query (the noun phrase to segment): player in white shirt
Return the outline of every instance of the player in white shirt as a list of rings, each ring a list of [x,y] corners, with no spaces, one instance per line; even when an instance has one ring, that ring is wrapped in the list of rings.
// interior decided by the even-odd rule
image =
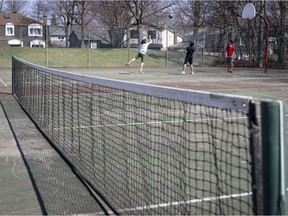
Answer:
[[[144,37],[141,42],[140,46],[139,47],[139,51],[137,55],[126,64],[126,66],[128,66],[134,61],[139,58],[141,58],[141,60],[140,71],[139,72],[143,74],[144,57],[146,54],[149,44],[153,43],[152,42],[151,38],[149,38],[149,42],[146,42],[146,38]]]

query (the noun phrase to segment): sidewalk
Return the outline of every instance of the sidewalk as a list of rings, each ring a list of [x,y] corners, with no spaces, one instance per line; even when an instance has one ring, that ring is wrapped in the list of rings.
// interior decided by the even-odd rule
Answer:
[[[28,173],[28,171],[23,160],[15,139],[9,125],[4,112],[3,107],[9,110],[11,106],[15,106],[15,100],[13,101],[12,95],[8,95],[0,94],[0,100],[3,106],[0,107],[0,176],[0,215],[22,214],[37,215],[42,214],[41,208],[38,201],[37,197],[34,191],[32,183]],[[21,114],[19,114],[18,117],[19,118]]]

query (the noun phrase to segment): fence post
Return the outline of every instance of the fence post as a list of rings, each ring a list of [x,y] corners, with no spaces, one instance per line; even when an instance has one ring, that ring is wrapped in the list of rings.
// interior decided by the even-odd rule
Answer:
[[[127,42],[128,54],[128,58],[127,62],[129,62],[131,58],[131,46],[130,33],[130,29],[128,29],[126,34],[127,38]]]

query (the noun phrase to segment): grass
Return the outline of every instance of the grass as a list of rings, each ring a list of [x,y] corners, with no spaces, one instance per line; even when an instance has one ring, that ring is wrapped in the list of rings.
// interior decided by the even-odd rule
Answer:
[[[48,67],[57,68],[79,68],[112,67],[124,67],[127,62],[137,54],[138,49],[128,49],[124,48],[116,49],[103,49],[71,48],[49,48],[48,50],[43,48],[27,48],[9,47],[0,49],[0,68],[9,68],[12,66],[11,61],[12,55],[14,55],[29,62],[40,65],[45,66],[48,59]],[[184,58],[184,52],[180,51],[175,51],[169,50],[168,54],[164,51],[148,49],[147,55],[145,59],[145,66],[153,66],[151,67],[160,66],[175,66],[177,67],[182,66]],[[219,57],[211,55],[206,55],[202,56],[201,53],[195,53],[193,63],[196,66],[222,66],[226,65],[224,57]],[[257,62],[239,61],[235,61],[234,63],[236,67],[257,67]],[[270,59],[269,64],[269,68],[285,68],[285,66],[280,66],[278,65]],[[136,60],[131,66],[140,66],[140,60]],[[166,60],[168,56],[168,61]]]
[[[9,47],[9,48],[0,48],[0,68],[9,68],[12,66],[11,61],[12,56],[14,55],[22,59],[39,65],[45,66],[48,59],[48,67],[57,68],[71,68],[116,67],[124,67],[127,62],[137,54],[138,49],[128,49],[124,48],[120,49],[90,49],[82,48],[84,49],[76,48],[51,48],[47,49],[39,48],[16,48]],[[145,61],[145,66],[178,66],[183,64],[184,53],[180,51],[169,51],[168,54],[164,51],[149,49]],[[206,57],[203,60],[200,55],[196,53],[194,56],[195,61],[195,65],[201,65],[203,62],[206,66],[214,63],[214,57]],[[135,65],[139,65],[141,60],[138,60],[132,64]],[[168,62],[166,60],[168,56]]]

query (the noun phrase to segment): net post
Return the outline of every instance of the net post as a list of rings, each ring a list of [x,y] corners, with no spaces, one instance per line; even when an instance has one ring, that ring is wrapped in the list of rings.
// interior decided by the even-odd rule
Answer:
[[[14,87],[15,83],[14,83],[15,69],[15,58],[13,54],[12,59],[12,95],[14,95]]]
[[[263,187],[262,178],[259,178],[259,176],[262,176],[262,157],[261,153],[260,132],[260,128],[257,116],[256,109],[256,104],[252,101],[250,101],[249,106],[249,116],[248,114],[249,122],[250,144],[250,150],[252,162],[252,181],[253,203],[253,211],[254,215],[262,215],[263,211],[263,204],[262,200],[263,194]]]
[[[283,215],[284,213],[285,190],[286,190],[285,183],[285,178],[283,179],[285,167],[284,158],[282,153],[284,153],[284,129],[283,125],[284,119],[284,108],[282,101],[275,101],[271,102],[263,101],[261,103],[261,109],[262,147],[263,173],[262,177],[263,181],[263,215]]]

